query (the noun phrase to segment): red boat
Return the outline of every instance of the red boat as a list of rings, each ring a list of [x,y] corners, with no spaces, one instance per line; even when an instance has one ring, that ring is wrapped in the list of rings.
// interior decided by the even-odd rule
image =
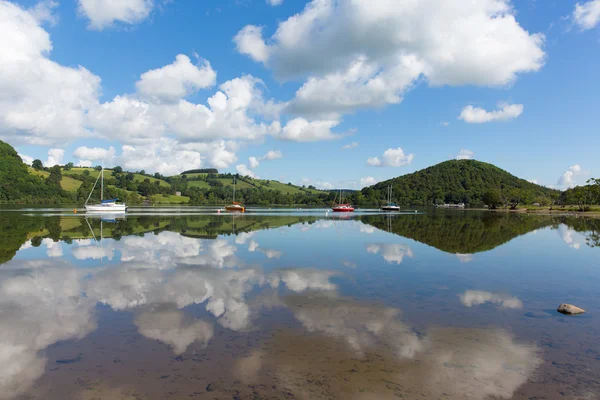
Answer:
[[[354,212],[354,208],[349,204],[337,204],[332,207],[333,212]]]
[[[338,204],[334,204],[332,208],[333,213],[334,212],[354,212],[354,209],[351,204],[349,204],[341,203],[342,199],[342,193],[340,190],[340,203]]]

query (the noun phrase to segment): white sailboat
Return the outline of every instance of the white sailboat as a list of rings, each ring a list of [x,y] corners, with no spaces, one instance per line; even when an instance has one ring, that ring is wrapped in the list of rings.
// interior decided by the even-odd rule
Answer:
[[[103,167],[86,201],[85,206],[86,212],[97,213],[125,213],[128,207],[122,203],[117,203],[117,199],[111,199],[105,200],[103,191],[104,189],[104,169]],[[87,205],[99,180],[101,181],[101,193],[100,204],[95,204]]]
[[[392,187],[390,184],[387,189],[388,193],[387,204],[381,207],[381,210],[386,211],[398,211],[400,210],[400,206],[392,202]]]

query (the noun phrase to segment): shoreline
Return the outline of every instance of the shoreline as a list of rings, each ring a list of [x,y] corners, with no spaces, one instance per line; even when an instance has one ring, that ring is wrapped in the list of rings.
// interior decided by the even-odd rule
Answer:
[[[524,208],[515,210],[505,209],[495,209],[495,210],[484,208],[465,208],[459,210],[464,211],[468,210],[475,211],[499,212],[506,213],[531,214],[549,216],[579,217],[592,218],[600,218],[600,211],[591,211],[585,212],[555,209],[553,210],[545,209],[530,209]]]

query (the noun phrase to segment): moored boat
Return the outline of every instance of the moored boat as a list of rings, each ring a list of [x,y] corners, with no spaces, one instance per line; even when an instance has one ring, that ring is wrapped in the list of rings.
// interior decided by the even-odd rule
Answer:
[[[104,193],[104,169],[103,167],[88,197],[84,206],[86,211],[92,213],[125,213],[128,208],[126,204],[122,203],[117,203],[118,199],[109,199],[105,200],[103,197]],[[95,204],[87,205],[90,199],[99,180],[101,181],[100,204]]]
[[[395,203],[392,202],[392,188],[391,184],[388,188],[387,204],[381,207],[382,212],[383,211],[400,211],[400,206]]]
[[[350,204],[346,203],[342,203],[342,199],[343,195],[342,196],[342,192],[340,189],[340,201],[338,204],[334,204],[332,207],[332,211],[335,212],[353,212],[355,211],[354,207]]]
[[[234,179],[233,186],[233,202],[232,204],[225,207],[226,212],[227,211],[236,212],[245,212],[245,206],[244,206],[239,203],[235,201],[236,181],[235,177]]]

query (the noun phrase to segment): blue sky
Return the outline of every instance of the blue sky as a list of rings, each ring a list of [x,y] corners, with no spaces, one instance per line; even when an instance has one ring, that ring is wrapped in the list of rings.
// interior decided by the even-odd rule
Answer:
[[[587,178],[600,175],[599,93],[600,85],[600,2],[483,0],[476,2],[430,0],[421,2],[325,0],[302,1],[244,0],[199,1],[123,0],[0,1],[0,66],[0,138],[15,146],[24,159],[39,158],[48,162],[120,165],[127,169],[174,174],[186,169],[215,166],[222,170],[323,187],[359,187],[461,156],[490,162],[518,176],[550,186],[565,187],[584,183]]]

